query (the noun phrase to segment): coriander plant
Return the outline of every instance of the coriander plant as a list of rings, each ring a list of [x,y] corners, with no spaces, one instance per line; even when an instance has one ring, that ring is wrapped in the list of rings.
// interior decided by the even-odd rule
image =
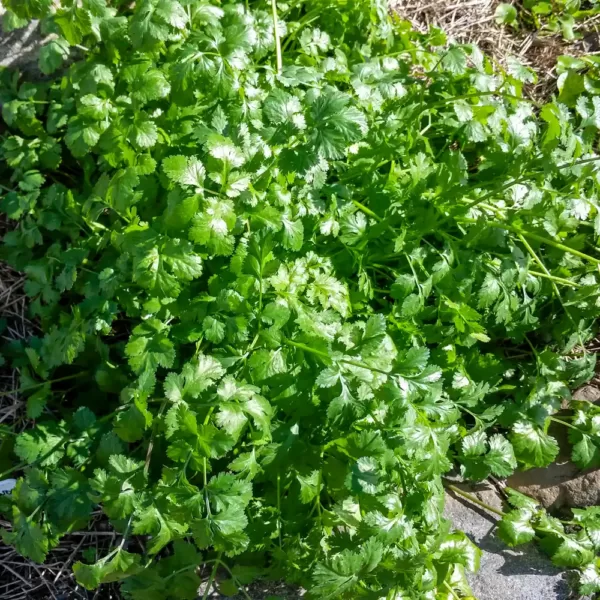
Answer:
[[[41,79],[31,81],[7,70],[1,73],[0,207],[14,225],[3,241],[1,258],[26,275],[25,288],[40,335],[4,348],[4,358],[19,370],[28,426],[19,433],[2,429],[2,479],[15,472],[18,486],[0,505],[9,523],[2,540],[39,563],[65,534],[86,528],[98,509],[118,536],[110,553],[73,565],[77,582],[89,589],[120,580],[123,597],[135,600],[194,599],[201,583],[198,569],[205,564],[227,594],[255,579],[269,576],[306,587],[312,599],[453,599],[472,596],[464,572],[478,568],[479,550],[443,518],[444,475],[454,469],[473,482],[551,463],[560,451],[549,424],[568,428],[574,462],[583,469],[600,465],[600,407],[570,398],[570,391],[593,377],[596,356],[586,350],[600,312],[598,97],[582,88],[539,107],[523,93],[537,76],[515,59],[500,73],[476,46],[450,44],[439,29],[420,36],[392,15],[383,0],[305,0],[283,3],[182,0],[8,0],[5,23],[12,28],[40,18],[43,31],[54,34],[40,52]],[[579,570],[581,592],[600,592],[600,513],[598,508],[576,511],[567,523],[549,515],[532,500],[513,492],[498,532],[511,545],[538,539],[556,564]]]

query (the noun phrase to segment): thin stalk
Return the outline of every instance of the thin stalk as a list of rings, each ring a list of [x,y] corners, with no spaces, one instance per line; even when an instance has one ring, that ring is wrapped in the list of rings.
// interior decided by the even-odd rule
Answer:
[[[497,96],[501,98],[514,100],[536,104],[535,102],[529,99],[509,94],[502,93],[497,90],[496,91],[480,92],[455,96],[430,104],[427,108],[435,108],[443,106],[449,103],[452,103],[458,100],[472,99],[484,96]]]
[[[81,377],[81,376],[89,374],[86,370],[75,374],[42,382],[32,385],[18,388],[14,390],[0,392],[0,396],[4,396],[9,395],[16,393],[28,391],[42,387],[49,382],[51,384],[69,380]]]
[[[547,418],[550,418],[548,419],[558,424],[560,424],[568,428],[572,429],[576,431],[580,431],[581,430],[577,427],[567,422],[552,416],[551,416]]]
[[[454,485],[449,484],[445,487],[453,492],[458,495],[463,497],[473,503],[501,517],[505,516],[503,512],[481,501],[473,495],[462,490]]]
[[[316,355],[331,361],[331,359],[328,354],[312,348],[302,343],[297,342],[284,338],[284,340],[287,344]],[[390,372],[370,366],[362,362],[345,359],[339,359],[338,362],[365,369],[380,373],[386,375],[390,375]]]
[[[282,521],[281,514],[282,516],[281,509],[281,505],[280,472],[277,475],[277,507],[278,513],[277,526],[279,546],[282,550],[282,534],[281,521]]]
[[[282,56],[281,41],[279,36],[278,23],[278,16],[277,11],[276,0],[271,0],[272,13],[274,30],[274,34],[276,53],[276,59],[277,73],[281,75],[282,69]]]
[[[516,185],[530,181],[531,177],[530,176],[526,176],[518,179],[514,179],[500,187],[489,192],[480,198],[473,201],[466,206],[466,209],[469,210],[488,200],[512,187]]]
[[[213,584],[214,580],[216,576],[217,569],[221,561],[222,553],[219,553],[212,570],[203,595],[201,600],[207,600],[210,590]]]
[[[241,592],[246,599],[247,600],[252,600],[245,590],[242,586],[238,578],[234,574],[225,562],[220,559],[216,559],[216,563],[218,564],[226,570],[230,576],[237,584]]]
[[[560,277],[555,276],[545,273],[529,270],[529,273],[537,277],[542,277],[560,284],[576,288],[584,287],[580,284]]]
[[[121,541],[119,545],[116,550],[118,552],[122,550],[125,544],[132,523],[133,517],[133,513],[129,518]]]
[[[460,600],[460,598],[455,592],[451,586],[445,581],[444,580],[444,585],[448,590],[453,598],[456,600]]]
[[[384,220],[382,218],[370,209],[358,201],[356,200],[352,200],[352,203],[363,212],[369,216],[370,216],[380,223]]]
[[[527,250],[533,259],[540,267],[547,277],[551,278],[552,277],[550,273],[539,256],[537,254],[522,234],[517,234],[520,240]],[[571,323],[576,326],[575,322],[569,310],[564,303],[561,295],[556,284],[556,282],[552,281],[552,287],[555,294]],[[579,341],[585,352],[585,346],[578,332]]]
[[[373,211],[358,201],[356,200],[352,200],[352,203],[364,213],[373,218],[380,223],[384,222],[384,219],[378,215]],[[387,228],[395,235],[397,234],[397,230],[388,223]]]
[[[563,163],[557,166],[558,169],[561,169],[570,167],[570,168],[594,162],[600,160],[600,156],[596,156],[591,158],[583,159],[576,161],[572,163],[568,162]]]
[[[157,432],[159,420],[166,406],[167,401],[166,397],[162,402],[154,422],[146,455],[144,467],[144,474],[147,475],[149,471],[151,458],[152,453],[154,444],[154,440]]]
[[[319,469],[317,483],[317,488],[316,503],[319,525],[322,521],[322,514],[320,497],[321,495],[322,473],[322,464]],[[321,462],[323,458],[323,453],[321,453]]]
[[[304,16],[298,23],[297,29],[288,36],[285,41],[282,47],[282,51],[285,52],[286,50],[294,40],[302,29],[319,18],[318,9],[316,9],[317,13],[318,14],[314,14],[315,10],[311,11]]]
[[[34,466],[41,463],[53,454],[70,439],[72,438],[72,432],[67,432],[50,450],[30,463],[26,461],[21,462],[0,474],[0,480],[11,474],[28,466]],[[120,407],[120,408],[101,418],[96,421],[99,424],[112,418],[118,411],[123,409],[125,407]]]
[[[517,234],[521,234],[526,237],[539,242],[553,247],[562,251],[578,257],[593,263],[593,264],[600,265],[600,260],[563,244],[531,232],[525,231],[511,225],[490,221],[485,223],[491,227],[507,230]],[[476,221],[468,218],[467,222],[475,223]]]

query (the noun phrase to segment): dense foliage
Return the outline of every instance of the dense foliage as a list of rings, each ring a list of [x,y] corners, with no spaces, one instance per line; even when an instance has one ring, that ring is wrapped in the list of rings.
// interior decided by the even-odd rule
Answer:
[[[41,562],[64,534],[87,526],[92,511],[101,510],[121,537],[109,554],[73,566],[78,581],[89,589],[121,579],[124,597],[136,599],[195,598],[200,564],[230,573],[220,584],[226,594],[255,577],[282,578],[309,588],[312,598],[454,598],[470,595],[464,572],[477,567],[479,550],[443,518],[443,476],[456,466],[466,479],[481,480],[551,463],[560,451],[549,424],[568,428],[574,461],[582,468],[600,465],[600,409],[584,401],[570,402],[571,414],[560,413],[572,389],[592,377],[596,358],[585,350],[600,311],[600,220],[597,142],[600,104],[586,89],[565,86],[557,100],[540,107],[522,96],[536,75],[514,59],[501,74],[474,45],[450,45],[439,30],[422,37],[392,18],[379,0],[310,0],[288,4],[147,0],[137,2],[10,0],[7,20],[13,27],[42,16],[44,29],[58,33],[41,51],[40,68],[49,77],[36,83],[2,72],[1,208],[16,225],[5,237],[1,257],[26,274],[32,314],[40,321],[40,336],[5,349],[5,358],[18,368],[30,426],[16,436],[3,429],[4,474],[19,473],[17,488],[0,506],[12,525],[1,536],[27,557]],[[557,564],[580,570],[582,591],[600,591],[598,509],[579,510],[567,524],[547,515],[534,502],[513,492],[499,534],[511,545],[538,538]]]

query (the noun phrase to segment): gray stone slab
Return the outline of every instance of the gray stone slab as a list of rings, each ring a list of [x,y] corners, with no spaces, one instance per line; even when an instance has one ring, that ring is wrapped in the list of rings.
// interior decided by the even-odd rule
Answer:
[[[468,575],[475,597],[479,600],[566,600],[571,597],[565,574],[553,566],[548,558],[544,555],[532,544],[513,549],[507,547],[495,534],[495,527],[498,517],[463,500],[448,494],[446,498],[445,516],[454,524],[455,528],[464,531],[469,537],[482,551],[481,566],[478,573]]]
[[[41,33],[38,21],[33,21],[23,28],[9,32],[4,32],[0,26],[0,67],[11,67],[36,72],[38,51],[46,38]],[[5,11],[0,2],[0,22],[2,15]]]

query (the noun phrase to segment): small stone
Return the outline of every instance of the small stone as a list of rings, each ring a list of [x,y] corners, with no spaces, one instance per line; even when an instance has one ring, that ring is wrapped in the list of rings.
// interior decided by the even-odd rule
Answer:
[[[556,510],[563,508],[592,506],[600,504],[600,470],[596,469],[592,470],[582,471],[573,463],[565,461],[553,464],[545,468],[536,468],[513,474],[506,482],[508,486],[534,498],[547,509]]]
[[[600,400],[600,390],[598,387],[591,385],[586,385],[576,390],[573,394],[573,400],[583,400],[591,402],[596,402]]]

